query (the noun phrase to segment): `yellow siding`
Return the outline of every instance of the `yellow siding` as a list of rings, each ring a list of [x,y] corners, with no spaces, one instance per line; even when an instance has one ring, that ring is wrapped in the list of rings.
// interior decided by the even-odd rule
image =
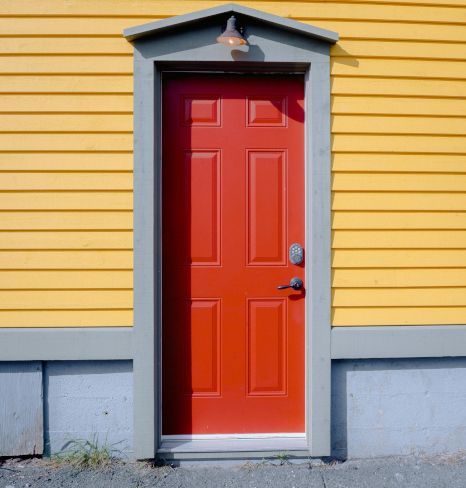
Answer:
[[[70,269],[70,265],[68,265],[60,270],[43,270],[39,269],[15,270],[0,270],[0,276],[1,290],[59,290],[78,289],[87,290],[125,289],[127,290],[132,288],[132,270],[104,270],[100,269],[92,270],[85,269],[75,270]],[[2,306],[8,307],[7,295],[2,293]]]
[[[76,95],[81,95],[87,93],[117,93],[131,96],[133,83],[132,76],[128,75],[116,75],[112,74],[102,75],[82,75],[78,74],[68,75],[62,75],[42,74],[41,72],[40,76],[30,76],[18,74],[3,74],[0,78],[0,91],[2,94],[15,93],[21,94],[25,93],[50,94],[55,94],[68,93],[69,96]],[[2,41],[7,38],[0,38]],[[57,38],[52,38],[55,42]]]
[[[252,1],[239,3],[340,32],[341,40],[332,50],[332,214],[333,325],[377,325],[466,323],[466,43],[466,0],[384,0]],[[120,36],[123,28],[216,5],[217,1],[109,0],[0,0],[0,327],[132,325],[132,47]]]

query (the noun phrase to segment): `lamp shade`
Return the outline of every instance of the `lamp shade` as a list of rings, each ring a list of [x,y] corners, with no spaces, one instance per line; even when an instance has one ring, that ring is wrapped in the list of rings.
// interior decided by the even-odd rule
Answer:
[[[235,16],[232,16],[228,19],[226,28],[222,34],[217,38],[217,42],[227,45],[232,46],[236,46],[248,44],[246,40],[243,36],[238,30],[236,26],[236,20]]]

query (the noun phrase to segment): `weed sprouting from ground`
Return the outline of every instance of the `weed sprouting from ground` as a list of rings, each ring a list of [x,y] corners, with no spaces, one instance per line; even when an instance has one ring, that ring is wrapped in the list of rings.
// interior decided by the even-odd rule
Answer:
[[[53,456],[52,460],[59,464],[68,464],[79,469],[95,469],[108,467],[111,463],[116,461],[121,456],[122,451],[116,447],[120,442],[108,445],[107,441],[100,443],[97,435],[94,435],[91,440],[81,439],[72,440],[66,443],[62,452]]]
[[[289,454],[285,453],[280,453],[275,456],[275,458],[279,461],[279,465],[281,466],[285,465],[290,464],[290,458]]]

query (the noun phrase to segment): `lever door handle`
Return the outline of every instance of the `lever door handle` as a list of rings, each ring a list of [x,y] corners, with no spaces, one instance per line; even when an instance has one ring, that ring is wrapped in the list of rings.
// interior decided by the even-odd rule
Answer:
[[[302,288],[303,286],[303,282],[300,278],[296,277],[293,277],[290,281],[290,283],[286,285],[280,285],[276,288],[280,290],[291,288],[295,290],[298,290]]]

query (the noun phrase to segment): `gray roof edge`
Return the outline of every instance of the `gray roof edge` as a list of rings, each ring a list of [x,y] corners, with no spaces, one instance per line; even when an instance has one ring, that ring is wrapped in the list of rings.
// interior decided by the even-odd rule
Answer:
[[[262,21],[293,32],[332,43],[338,42],[339,37],[338,33],[299,22],[288,18],[282,17],[232,3],[229,3],[206,9],[172,17],[149,23],[128,28],[123,31],[123,35],[129,42],[149,35],[155,35],[169,29],[179,26],[225,13],[234,12],[257,19]]]

